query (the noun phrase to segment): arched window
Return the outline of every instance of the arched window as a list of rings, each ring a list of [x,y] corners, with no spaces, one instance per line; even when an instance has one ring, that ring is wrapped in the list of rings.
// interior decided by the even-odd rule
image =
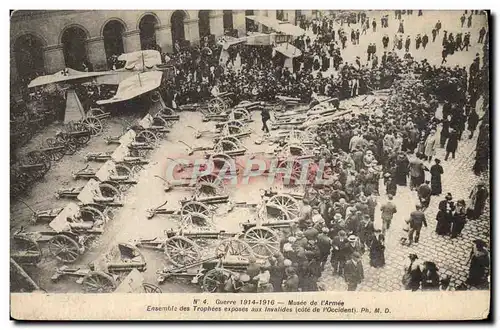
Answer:
[[[26,34],[17,38],[14,44],[14,51],[16,64],[18,75],[21,80],[29,81],[38,75],[44,73],[43,44],[39,38],[30,34]]]
[[[175,42],[179,42],[179,45],[182,45],[182,43],[185,39],[185,37],[184,22],[186,17],[186,13],[185,12],[181,10],[177,10],[172,14],[171,21],[171,25],[172,41],[175,46]]]
[[[88,62],[87,50],[86,43],[87,38],[87,34],[82,28],[78,27],[70,27],[64,31],[61,39],[63,46],[63,50],[66,67],[71,68],[77,70],[84,70],[84,64]]]
[[[198,14],[199,22],[198,21],[199,29],[199,33],[200,39],[211,34],[210,25],[210,21],[209,17],[210,13],[210,10],[200,10]]]
[[[223,13],[223,24],[224,32],[231,32],[233,29],[233,17],[232,10],[224,10]]]
[[[124,53],[123,34],[125,28],[122,22],[116,20],[112,20],[107,22],[103,29],[103,33],[105,50],[107,59],[109,59],[113,54],[118,56]]]
[[[140,35],[141,49],[144,50],[149,49],[153,49],[157,46],[156,37],[156,29],[158,25],[158,21],[154,15],[149,14],[144,16],[141,20],[139,24]]]

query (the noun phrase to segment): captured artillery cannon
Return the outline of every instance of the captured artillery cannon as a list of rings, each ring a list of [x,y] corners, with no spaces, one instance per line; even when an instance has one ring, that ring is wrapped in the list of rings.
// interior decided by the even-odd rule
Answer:
[[[74,153],[76,150],[76,145],[69,143],[69,146],[60,141],[56,139],[52,138],[47,138],[44,144],[40,147],[39,151],[48,157],[52,161],[58,161],[63,158],[65,154],[70,153]],[[68,147],[73,149],[67,151]]]
[[[131,142],[124,142],[113,151],[111,152],[94,152],[88,153],[85,157],[87,161],[91,161],[106,162],[112,160],[117,164],[125,164],[129,166],[142,165],[148,164],[149,160],[145,159],[143,155],[139,156],[137,155],[141,153],[134,152],[135,148],[134,142],[130,141]],[[144,150],[150,150],[149,144],[145,149],[141,144],[141,148]]]
[[[213,98],[208,101],[207,108],[202,110],[206,116],[214,115],[219,114],[225,111],[229,108],[234,104],[233,98],[235,94],[228,92],[223,92],[216,95],[218,96]]]
[[[247,123],[252,121],[251,115],[250,115],[249,111],[242,107],[236,108],[230,111],[220,113],[210,114],[204,114],[203,119],[201,119],[205,122],[210,121],[224,122],[233,120],[240,121]]]
[[[302,197],[304,196],[279,193],[275,193],[271,191],[264,191],[263,194],[264,199],[258,211],[258,215],[255,221],[248,221],[241,224],[244,230],[246,231],[254,227],[261,227],[275,229],[287,228],[297,223],[297,219],[300,214],[299,201],[293,196]]]
[[[228,259],[236,257],[244,260],[248,262],[249,258],[254,257],[263,260],[279,252],[279,236],[277,232],[265,227],[253,227],[243,232],[236,232],[232,233],[223,231],[192,231],[182,230],[177,232],[173,231],[166,232],[166,238],[142,239],[137,241],[136,245],[140,247],[158,250],[164,253],[171,264],[178,267],[188,267],[199,262],[202,255],[200,247],[194,240],[216,240],[215,254]]]
[[[26,175],[28,180],[33,181],[40,179],[48,172],[51,167],[51,160],[47,155],[40,151],[30,151],[29,153],[21,157],[16,167],[18,171]]]
[[[59,189],[56,193],[56,198],[68,198],[77,199],[86,204],[94,204],[117,207],[123,206],[123,202],[121,200],[121,194],[118,183],[110,181],[102,182],[101,183],[93,179],[90,179],[85,186],[81,187],[65,189]]]
[[[13,235],[11,242],[11,256],[18,264],[30,264],[35,265],[41,261],[42,257],[42,252],[39,243],[48,242],[48,247],[51,255],[60,261],[66,263],[72,263],[83,253],[93,238],[99,235],[103,232],[103,228],[108,219],[104,213],[97,209],[91,206],[85,206],[81,207],[74,203],[70,203],[56,215],[54,219],[49,223],[50,231],[26,232],[23,227]]]
[[[86,293],[108,293],[112,292],[129,293],[161,293],[161,289],[155,285],[144,283],[144,279],[140,273],[146,270],[146,262],[144,257],[140,251],[135,247],[126,243],[120,243],[115,246],[100,260],[90,264],[86,267],[72,267],[64,266],[57,269],[51,280],[58,281],[63,277],[77,277],[76,283],[83,285],[83,288]]]
[[[225,136],[220,138],[212,147],[193,147],[189,145],[182,140],[177,141],[185,145],[188,149],[188,155],[192,155],[195,151],[207,151],[206,157],[210,157],[211,155],[210,151],[216,154],[220,154],[222,153],[226,154],[230,156],[240,156],[246,153],[246,149],[238,139],[234,137]]]
[[[92,133],[91,129],[86,125],[80,122],[68,122],[65,126],[63,130],[56,133],[56,139],[65,145],[72,144],[70,143],[75,143],[77,147],[81,147],[87,144],[90,140]]]

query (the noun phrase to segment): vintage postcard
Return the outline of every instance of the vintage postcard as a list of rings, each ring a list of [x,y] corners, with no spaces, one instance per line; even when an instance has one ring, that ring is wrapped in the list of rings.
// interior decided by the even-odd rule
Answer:
[[[467,10],[21,10],[10,13],[10,266],[11,318],[20,320],[477,320],[487,318],[490,310],[490,166],[489,11]]]

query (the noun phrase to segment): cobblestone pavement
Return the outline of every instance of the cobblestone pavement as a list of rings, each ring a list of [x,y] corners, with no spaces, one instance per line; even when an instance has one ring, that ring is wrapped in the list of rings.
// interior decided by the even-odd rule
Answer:
[[[418,255],[420,261],[434,261],[439,269],[440,276],[446,274],[451,277],[451,287],[453,288],[465,281],[468,274],[468,267],[467,262],[474,240],[479,238],[489,243],[490,235],[489,200],[484,213],[478,220],[469,220],[459,237],[454,239],[439,236],[435,233],[436,217],[439,202],[444,199],[446,193],[451,192],[454,200],[463,199],[467,202],[471,190],[480,178],[472,173],[477,135],[471,140],[467,139],[469,131],[465,131],[459,145],[455,159],[444,160],[445,153],[444,149],[437,149],[436,157],[442,160],[442,164],[444,171],[442,178],[443,192],[440,196],[432,196],[429,208],[425,211],[428,227],[422,229],[419,242],[409,247],[400,245],[400,239],[407,236],[407,232],[403,231],[403,227],[405,220],[413,210],[418,201],[417,193],[406,187],[398,187],[398,191],[394,201],[398,210],[394,217],[391,227],[386,235],[386,249],[385,253],[386,265],[381,268],[372,268],[369,263],[369,251],[365,252],[362,259],[365,273],[365,279],[358,287],[358,291],[376,291],[381,292],[399,290],[403,289],[401,282],[405,267],[409,264],[408,255],[413,252]],[[321,286],[327,291],[345,291],[347,286],[344,280],[337,275],[333,275],[329,262],[320,280]],[[379,206],[376,215],[375,227],[380,229],[381,225]],[[382,194],[379,198],[379,205],[386,202],[385,189],[380,189]]]

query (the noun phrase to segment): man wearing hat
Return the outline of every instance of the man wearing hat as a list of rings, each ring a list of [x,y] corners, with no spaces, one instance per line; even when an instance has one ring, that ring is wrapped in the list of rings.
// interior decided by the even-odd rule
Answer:
[[[353,252],[351,259],[347,261],[345,266],[344,273],[344,277],[347,283],[348,287],[347,291],[355,291],[357,287],[362,281],[364,278],[364,273],[363,266],[361,260],[361,255],[357,252]]]
[[[285,270],[285,274],[286,278],[283,283],[282,288],[283,292],[298,292],[299,284],[299,278],[296,271],[294,267],[289,267]]]
[[[386,231],[390,228],[393,217],[396,212],[397,214],[397,209],[395,205],[392,201],[393,200],[393,196],[389,194],[387,203],[383,204],[380,209],[381,210],[382,224],[382,232],[385,236]]]
[[[331,258],[331,262],[333,270],[333,274],[336,275],[336,274],[343,275],[343,271],[346,260],[346,249],[348,242],[346,233],[344,230],[340,230],[337,236],[334,237],[331,244],[331,249],[332,253]]]
[[[408,242],[408,246],[410,246],[413,242],[418,243],[422,226],[422,225],[426,227],[427,227],[427,224],[425,215],[421,210],[421,205],[417,203],[416,207],[416,211],[411,212],[409,221]]]
[[[429,181],[425,181],[424,183],[420,185],[417,191],[420,202],[424,210],[429,206],[431,197],[431,188],[429,185]]]
[[[489,194],[485,181],[480,180],[476,186],[473,189],[470,194],[470,204],[468,212],[468,217],[471,219],[477,219],[483,214]]]
[[[330,252],[332,245],[332,240],[329,236],[329,230],[327,227],[323,227],[321,232],[317,237],[317,244],[319,251],[320,257],[319,255],[319,260],[321,264],[321,269],[324,270],[324,267],[330,253]]]

